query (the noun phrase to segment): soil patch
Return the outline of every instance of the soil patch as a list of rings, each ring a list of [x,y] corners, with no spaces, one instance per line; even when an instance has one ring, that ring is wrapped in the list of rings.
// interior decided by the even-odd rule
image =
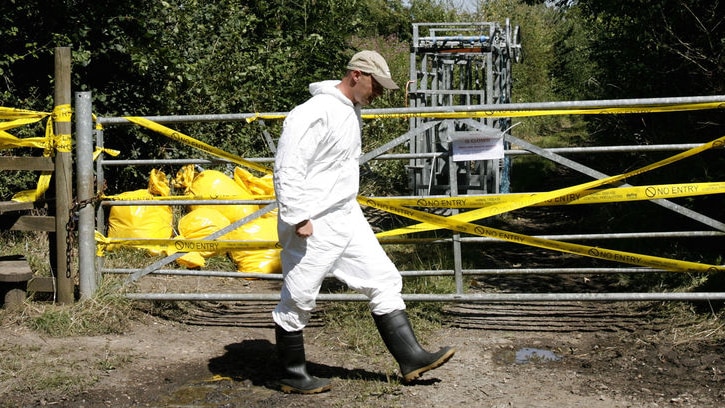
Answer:
[[[703,319],[694,314],[660,313],[671,306],[664,303],[553,302],[446,304],[441,329],[425,335],[420,341],[430,349],[449,344],[458,350],[452,360],[409,386],[400,383],[395,362],[387,352],[365,353],[342,341],[340,335],[316,317],[305,332],[309,369],[315,375],[332,378],[332,391],[310,396],[282,394],[275,386],[280,374],[275,354],[271,313],[273,302],[186,302],[183,309],[171,307],[163,313],[134,320],[125,334],[50,339],[21,326],[7,325],[0,330],[0,352],[23,356],[16,367],[0,374],[1,407],[305,407],[526,407],[725,407],[725,343],[722,339],[722,322],[715,318]],[[616,289],[618,283],[612,275],[551,275],[543,276],[489,276],[470,279],[468,291],[598,292]],[[489,257],[491,267],[516,267],[526,261],[540,267],[578,266],[581,259],[522,246],[504,246],[477,256]],[[215,289],[230,291],[279,290],[278,284],[260,280]],[[521,213],[507,221],[520,224],[514,230],[536,234],[537,214]],[[47,366],[45,388],[27,378],[25,366]],[[85,384],[81,393],[64,391],[64,381]],[[164,280],[149,281],[163,289]]]
[[[5,395],[2,406],[109,407],[373,407],[470,406],[495,407],[651,407],[666,406],[719,407],[725,404],[723,361],[725,348],[721,342],[708,339],[707,327],[677,326],[671,320],[654,317],[652,310],[640,304],[565,303],[448,305],[445,326],[424,339],[430,349],[445,344],[455,346],[459,351],[448,364],[423,376],[412,385],[403,385],[396,379],[397,368],[388,353],[367,356],[336,340],[338,335],[320,324],[306,329],[309,368],[315,375],[333,378],[333,390],[314,396],[286,395],[275,388],[279,374],[274,349],[273,329],[267,318],[272,305],[225,304],[226,312],[214,317],[209,311],[219,312],[219,304],[196,302],[196,315],[185,322],[156,317],[135,322],[126,334],[70,338],[45,338],[22,327],[4,328],[0,335],[4,350],[20,344],[39,347],[42,353],[28,353],[40,365],[49,358],[62,358],[68,374],[81,378],[95,377],[87,390],[77,395],[29,389],[20,394]],[[702,330],[701,336],[693,336],[693,330]],[[117,361],[103,367],[100,362]]]

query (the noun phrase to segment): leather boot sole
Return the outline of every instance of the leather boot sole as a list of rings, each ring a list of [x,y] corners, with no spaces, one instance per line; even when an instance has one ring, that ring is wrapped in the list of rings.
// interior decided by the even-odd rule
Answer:
[[[432,363],[428,365],[405,374],[403,379],[406,384],[420,377],[424,373],[439,367],[444,364],[453,357],[456,351],[453,347],[444,354],[438,359]]]

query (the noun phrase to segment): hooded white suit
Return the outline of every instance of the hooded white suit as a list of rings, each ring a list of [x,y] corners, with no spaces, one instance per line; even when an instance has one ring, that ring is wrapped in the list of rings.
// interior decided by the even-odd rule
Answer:
[[[400,273],[379,244],[356,201],[359,187],[359,159],[361,155],[361,126],[360,107],[355,105],[335,87],[340,81],[324,81],[309,85],[312,98],[291,111],[285,121],[275,160],[274,179],[278,208],[278,235],[282,247],[281,258],[284,277],[281,299],[273,313],[274,321],[287,331],[301,330],[308,322],[323,280],[330,272],[338,279],[369,298],[372,314],[381,315],[406,308],[401,296],[402,280]],[[295,225],[310,219],[315,231],[307,238],[297,236]]]

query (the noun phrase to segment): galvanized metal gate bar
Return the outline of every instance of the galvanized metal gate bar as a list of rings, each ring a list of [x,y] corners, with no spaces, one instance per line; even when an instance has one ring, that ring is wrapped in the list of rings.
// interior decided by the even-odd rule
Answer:
[[[496,293],[474,294],[404,294],[403,299],[408,302],[485,303],[514,302],[566,301],[574,301],[579,302],[590,301],[694,301],[725,300],[725,292],[674,293],[669,293]],[[155,294],[129,293],[128,298],[136,300],[191,301],[279,301],[279,294],[232,294],[220,293],[214,294],[192,293],[159,293]],[[369,301],[364,295],[353,294],[321,294],[317,296],[317,301]]]

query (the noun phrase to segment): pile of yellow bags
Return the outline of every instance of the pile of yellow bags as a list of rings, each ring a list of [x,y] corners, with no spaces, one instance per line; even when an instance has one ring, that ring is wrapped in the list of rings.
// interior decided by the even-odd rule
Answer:
[[[176,174],[175,187],[184,189],[185,193],[194,197],[224,199],[224,198],[249,199],[264,196],[272,197],[274,193],[272,176],[257,177],[242,168],[235,168],[233,179],[221,172],[213,170],[205,170],[191,177],[194,167],[190,165],[183,168]],[[259,209],[259,205],[191,205],[189,213],[182,218],[184,229],[180,220],[179,235],[187,239],[202,238],[240,219],[247,217]],[[228,255],[236,265],[239,272],[281,273],[281,266],[278,248],[259,250],[245,250],[229,251]],[[278,241],[276,212],[272,212],[243,225],[219,238],[220,240],[269,241]],[[206,253],[189,253],[177,261],[189,268],[204,266],[203,259],[214,255]]]
[[[189,165],[179,170],[173,183],[175,188],[183,191],[185,195],[206,199],[226,199],[249,200],[261,197],[273,197],[274,192],[272,176],[257,177],[242,168],[235,169],[233,178],[214,170],[205,170],[197,173],[193,165]],[[173,236],[173,216],[171,208],[167,206],[113,206],[109,219],[109,237],[128,238],[169,238]],[[259,205],[228,205],[190,205],[188,212],[179,219],[177,239],[202,239],[234,222],[250,215],[259,209]],[[278,247],[260,250],[234,250],[227,253],[236,265],[238,271],[254,273],[281,273],[281,267]],[[271,241],[278,241],[276,212],[271,212],[243,225],[216,240]],[[149,189],[123,193],[124,199],[142,199],[169,195],[170,187],[165,175],[159,171],[152,171]],[[188,268],[202,268],[209,257],[222,254],[211,252],[190,252],[177,259],[178,264]]]

